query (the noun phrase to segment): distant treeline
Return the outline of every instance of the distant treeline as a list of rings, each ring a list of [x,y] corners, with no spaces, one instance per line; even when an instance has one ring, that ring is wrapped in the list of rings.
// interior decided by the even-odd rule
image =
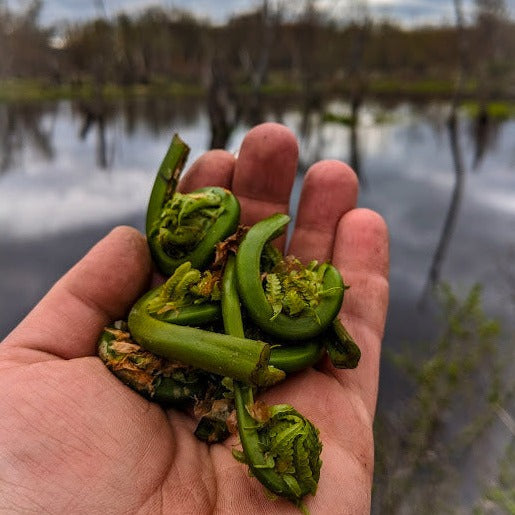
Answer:
[[[124,86],[175,82],[206,87],[213,78],[213,66],[224,80],[253,91],[291,86],[308,93],[316,88],[347,87],[366,90],[371,84],[387,86],[389,82],[453,82],[459,67],[464,68],[469,84],[488,84],[491,93],[513,96],[515,80],[515,25],[501,0],[476,0],[473,22],[461,27],[450,25],[405,28],[391,21],[377,20],[370,16],[365,2],[360,2],[363,8],[346,21],[329,19],[316,9],[314,2],[306,1],[303,10],[294,15],[287,10],[287,2],[272,10],[265,0],[252,12],[236,16],[220,27],[187,12],[153,7],[132,16],[121,14],[113,19],[102,18],[60,27],[44,28],[38,23],[42,2],[35,1],[22,13],[15,14],[0,0],[0,79],[43,79],[52,84],[114,84]]]

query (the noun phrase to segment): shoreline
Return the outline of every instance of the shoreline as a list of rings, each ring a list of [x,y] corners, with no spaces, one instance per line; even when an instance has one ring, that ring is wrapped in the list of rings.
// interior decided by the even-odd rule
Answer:
[[[146,84],[138,83],[127,85],[112,83],[96,86],[93,81],[86,80],[80,83],[53,83],[47,80],[34,78],[35,79],[0,79],[0,103],[26,103],[57,100],[112,100],[124,98],[155,97],[179,97],[202,98],[208,93],[207,88],[197,83],[158,81]],[[454,94],[454,83],[450,80],[442,80],[426,79],[411,81],[401,79],[379,78],[370,82],[363,90],[362,97],[369,99],[401,99],[427,101],[434,100],[450,100]],[[250,97],[254,94],[263,95],[264,99],[278,97],[304,98],[305,94],[298,83],[283,81],[267,84],[254,93],[248,84],[242,83],[235,85],[235,92],[242,97]],[[345,80],[325,84],[316,84],[310,95],[316,99],[336,96],[351,97],[351,86]],[[515,97],[509,93],[497,91],[488,102],[488,106],[495,105],[494,112],[500,111],[498,105],[504,106],[501,110],[515,115]],[[477,87],[472,81],[465,85],[461,96],[466,104],[479,105],[477,98]]]

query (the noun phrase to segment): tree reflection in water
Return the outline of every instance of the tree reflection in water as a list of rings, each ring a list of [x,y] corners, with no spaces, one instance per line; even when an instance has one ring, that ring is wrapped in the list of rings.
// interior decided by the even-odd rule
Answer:
[[[469,125],[470,134],[474,142],[475,149],[472,166],[472,170],[478,170],[487,153],[495,150],[495,143],[498,138],[498,134],[500,130],[503,120],[494,118],[485,110],[481,109],[471,122]]]
[[[57,104],[8,103],[0,104],[0,173],[4,173],[13,168],[20,165],[21,158],[25,150],[34,149],[40,157],[46,160],[52,160],[54,156],[54,148],[52,144],[52,135],[55,118],[57,114]],[[46,128],[44,120],[46,116],[50,116],[50,122]]]
[[[113,118],[114,113],[112,109],[102,98],[94,101],[88,102],[84,101],[77,104],[77,109],[82,118],[82,124],[79,133],[80,140],[85,140],[91,130],[95,128],[97,137],[96,142],[96,160],[97,164],[100,169],[106,169],[112,165],[114,157],[114,148],[113,144],[108,150],[106,132],[106,123]]]
[[[422,295],[420,306],[423,306],[427,296],[437,285],[440,280],[441,269],[453,234],[456,223],[463,194],[465,174],[465,168],[459,138],[459,124],[456,110],[453,109],[448,121],[448,127],[451,150],[453,156],[455,179],[453,190],[451,195],[451,199],[442,230],[429,270],[425,288]]]
[[[422,307],[428,294],[437,286],[440,280],[441,268],[453,234],[460,205],[462,200],[465,174],[465,165],[460,141],[459,114],[459,107],[462,100],[466,69],[467,43],[465,36],[462,0],[454,0],[454,4],[456,20],[456,30],[458,41],[459,64],[457,72],[457,77],[448,120],[447,124],[454,167],[455,181],[450,203],[439,240],[429,269],[425,287],[418,306]]]

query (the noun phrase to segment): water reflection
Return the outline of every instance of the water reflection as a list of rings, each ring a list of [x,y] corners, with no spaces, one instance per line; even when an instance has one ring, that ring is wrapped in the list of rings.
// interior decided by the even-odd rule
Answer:
[[[114,157],[113,147],[111,146],[108,156],[106,129],[106,123],[112,123],[115,112],[111,105],[102,99],[98,99],[94,101],[78,101],[75,108],[82,118],[82,123],[79,132],[79,138],[84,141],[91,131],[96,129],[97,140],[96,148],[97,164],[99,168],[104,169],[111,165]]]
[[[475,122],[462,113],[462,126],[469,130],[460,136],[456,128],[445,123],[449,107],[444,104],[362,103],[353,110],[350,104],[337,100],[326,100],[308,109],[291,98],[287,100],[277,98],[267,102],[263,109],[263,119],[284,122],[300,139],[300,166],[291,206],[296,206],[303,172],[317,159],[340,159],[351,163],[358,170],[362,186],[360,205],[380,211],[390,226],[392,245],[392,303],[409,310],[417,303],[425,284],[450,278],[467,282],[499,282],[494,259],[506,251],[506,234],[513,230],[515,179],[512,169],[515,134],[515,122],[507,120],[496,125],[481,153],[483,161],[488,157],[488,173],[468,175],[466,188],[463,173],[457,173],[452,158],[453,141],[460,137],[466,168],[471,167],[478,143],[470,132]],[[133,223],[143,215],[154,172],[161,160],[172,133],[177,130],[192,147],[192,161],[208,148],[211,137],[209,115],[201,99],[183,98],[132,97],[110,102],[65,102],[49,104],[0,105],[0,139],[3,176],[0,180],[0,230],[3,241],[4,266],[8,268],[20,261],[15,247],[30,255],[34,240],[51,237],[56,241],[54,248],[65,249],[59,238],[88,229],[110,226],[116,223]],[[247,111],[243,113],[227,144],[230,151],[236,150],[251,122]],[[64,269],[49,271],[34,268],[34,274],[56,278]],[[49,255],[40,265],[52,268],[53,258]],[[326,113],[334,113],[330,121]],[[5,327],[11,324],[6,316]]]
[[[449,142],[453,161],[455,178],[449,206],[438,243],[435,250],[429,270],[425,288],[422,294],[420,307],[422,307],[426,298],[429,293],[440,281],[441,271],[443,264],[453,233],[462,200],[463,194],[465,174],[465,167],[462,146],[460,140],[460,124],[457,109],[454,107],[451,111],[447,124],[449,137]]]
[[[41,159],[50,160],[54,157],[54,149],[52,143],[52,128],[57,110],[57,104],[0,104],[0,173],[4,173],[11,169],[21,165],[20,161],[21,155],[27,146],[32,148]],[[50,116],[50,122],[46,128],[44,120]]]
[[[299,135],[299,140],[301,145],[301,149],[304,148],[304,152],[300,152],[299,161],[299,168],[305,172],[311,164],[322,159],[324,148],[323,132],[322,131],[324,105],[318,97],[314,95],[309,99],[305,99],[302,104],[298,126],[296,133]]]
[[[503,121],[489,116],[487,112],[481,109],[478,114],[469,123],[471,137],[474,141],[475,145],[472,167],[474,170],[479,169],[483,160],[488,152],[495,152],[495,144],[499,137],[499,134]]]
[[[358,130],[360,117],[360,112],[361,102],[355,101],[351,102],[351,108],[350,131],[349,130],[350,140],[349,144],[350,148],[349,164],[354,169],[360,180],[360,182],[364,187],[366,183],[361,164],[361,160],[359,138]]]
[[[236,93],[234,85],[229,72],[222,59],[215,57],[211,61],[209,80],[209,84],[207,98],[207,108],[210,121],[211,135],[209,149],[225,149],[232,133],[239,121],[241,113],[241,102]]]
[[[155,96],[137,98],[129,97],[117,102],[117,109],[123,111],[123,122],[125,131],[127,135],[134,135],[137,129],[142,128],[155,135],[159,135],[173,125],[181,126],[186,125],[190,126],[196,124],[203,109],[202,103],[197,98],[181,97],[168,97],[164,98]]]
[[[346,155],[339,156],[346,160],[361,177],[363,186],[366,171],[363,166],[364,156],[363,130],[365,125],[378,127],[387,123],[395,123],[404,117],[403,123],[410,123],[410,130],[405,133],[414,145],[424,138],[422,119],[433,129],[435,137],[442,144],[448,137],[446,125],[446,104],[409,103],[410,116],[405,116],[405,105],[390,101],[385,104],[356,102],[347,103],[336,101],[341,111],[333,114],[334,100],[300,101],[288,99],[268,99],[262,105],[260,119],[287,123],[288,116],[295,111],[299,113],[294,131],[305,144],[308,155],[300,155],[308,163],[323,157],[328,143],[323,135],[323,125],[330,123],[340,125],[347,135]],[[114,101],[99,99],[92,101],[81,100],[72,103],[73,112],[81,121],[76,133],[84,140],[94,133],[96,161],[98,168],[114,166],[114,143],[111,136],[115,132],[121,132],[124,137],[134,137],[139,129],[157,136],[174,126],[195,126],[207,111],[200,99],[187,97],[136,97],[132,96]],[[52,127],[57,115],[58,103],[32,103],[28,104],[0,104],[0,143],[1,153],[0,170],[4,172],[18,167],[20,154],[29,149],[45,159],[53,159],[54,155]],[[497,140],[501,137],[503,126],[508,120],[497,120],[481,114],[473,118],[467,118],[468,133],[475,147],[471,158],[472,168],[478,168],[486,156],[495,152]],[[214,130],[219,124],[213,122],[221,117],[210,117],[211,133],[206,147],[227,147],[232,132],[238,123],[248,126],[253,125],[254,116],[251,109],[240,109],[234,96],[230,95],[230,106],[222,106],[225,131]],[[220,86],[213,90],[213,97],[220,97]],[[327,120],[327,113],[336,115],[331,120]],[[218,76],[219,66],[215,66]]]
[[[82,125],[79,133],[83,140],[95,125],[99,133],[99,144],[106,140],[106,130],[114,130],[117,124],[121,126],[124,134],[131,137],[135,136],[138,130],[143,129],[156,136],[160,135],[172,125],[193,125],[197,123],[202,106],[197,99],[186,97],[179,99],[175,97],[134,97],[130,96],[116,101],[108,101],[104,99],[99,99],[91,101],[76,101],[72,103],[74,112],[78,113],[82,121]]]

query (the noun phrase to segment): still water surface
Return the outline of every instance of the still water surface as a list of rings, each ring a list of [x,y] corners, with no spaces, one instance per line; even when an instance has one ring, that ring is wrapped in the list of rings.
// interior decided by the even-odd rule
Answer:
[[[2,281],[0,335],[5,335],[55,279],[110,227],[125,222],[141,228],[152,180],[173,132],[178,131],[192,148],[190,163],[204,151],[209,141],[209,121],[202,104],[194,101],[152,100],[114,103],[103,107],[101,120],[90,107],[64,102],[42,105],[0,106],[1,153],[0,158],[0,233]],[[445,123],[448,107],[443,104],[417,105],[401,103],[387,109],[371,103],[362,109],[357,135],[357,148],[351,149],[351,130],[342,123],[323,122],[319,113],[313,113],[306,119],[295,106],[270,110],[265,118],[287,124],[300,139],[300,164],[291,207],[294,211],[304,171],[313,160],[325,158],[348,161],[357,154],[362,185],[359,205],[377,210],[388,222],[391,238],[391,306],[386,344],[419,335],[417,310],[435,250],[440,240],[455,181],[450,145]],[[485,285],[485,301],[491,313],[510,318],[510,261],[515,250],[515,120],[509,120],[491,127],[478,164],[474,165],[478,147],[471,120],[462,115],[460,139],[466,166],[462,197],[456,211],[455,226],[439,272],[441,278],[464,290],[477,281]],[[249,125],[241,122],[231,137],[227,148],[236,152]],[[346,114],[346,104],[332,101],[323,110],[338,114]]]
[[[5,336],[55,281],[113,226],[121,223],[143,228],[146,205],[154,176],[173,133],[178,131],[191,147],[190,163],[204,152],[210,140],[209,121],[203,104],[193,100],[141,100],[106,104],[101,108],[67,102],[14,106],[0,105],[0,310],[0,337]],[[447,125],[448,105],[436,103],[419,105],[404,102],[386,107],[370,102],[361,111],[357,130],[353,132],[347,124],[324,120],[321,112],[303,115],[298,106],[283,104],[269,107],[264,119],[284,123],[299,136],[300,162],[292,203],[294,212],[305,168],[316,159],[339,159],[359,165],[361,185],[360,205],[377,210],[388,222],[391,240],[391,297],[384,347],[396,351],[408,344],[421,349],[438,331],[434,299],[423,297],[431,264],[440,241],[456,180]],[[514,330],[515,258],[515,119],[495,123],[478,133],[471,119],[461,113],[459,138],[466,169],[461,194],[455,206],[454,227],[437,272],[440,278],[450,283],[459,292],[465,292],[477,281],[484,286],[483,302],[488,314],[502,320],[507,335]],[[383,359],[380,409],[387,409],[403,392],[391,366]],[[228,149],[236,152],[249,124],[240,122],[229,141]],[[341,115],[348,114],[347,105],[339,101],[328,102],[321,111]]]

